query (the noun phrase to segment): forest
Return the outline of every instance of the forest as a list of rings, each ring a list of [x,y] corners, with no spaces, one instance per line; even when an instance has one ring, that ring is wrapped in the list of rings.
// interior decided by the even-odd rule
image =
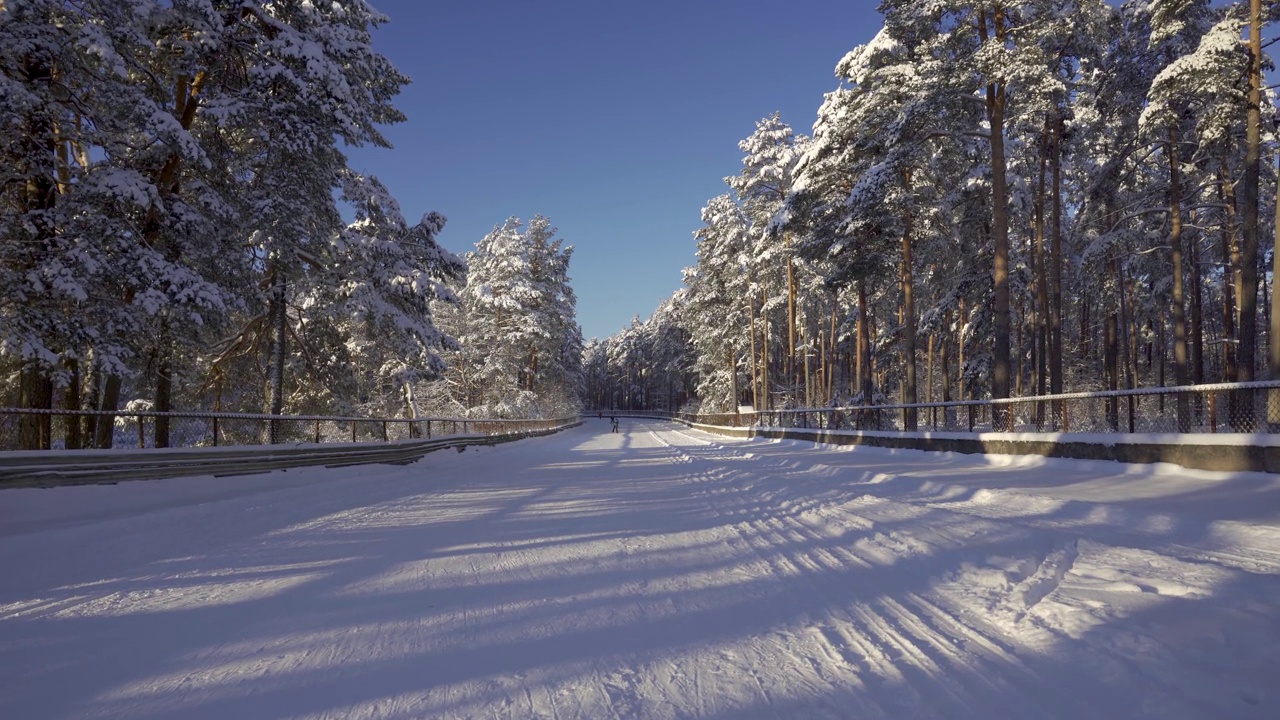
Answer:
[[[543,416],[578,408],[581,340],[568,273],[570,253],[546,218],[506,221],[465,255],[455,255],[437,243],[446,218],[437,212],[408,221],[384,184],[349,167],[344,148],[388,145],[379,127],[406,120],[392,101],[409,80],[372,47],[372,30],[387,19],[362,0],[320,3],[249,0],[8,0],[0,3],[0,164],[0,406],[49,411],[206,411],[412,417],[430,411],[459,416]],[[4,448],[50,448],[56,418],[63,448],[110,447],[122,417],[7,415],[0,435]],[[171,418],[156,416],[153,445],[171,445]]]
[[[695,265],[685,270],[684,285],[648,318],[584,349],[588,402],[607,407],[702,412],[896,403],[905,404],[1280,378],[1275,305],[1276,113],[1262,31],[1276,13],[1275,3],[1153,0],[1115,5],[1098,0],[999,2],[885,0],[882,28],[872,41],[849,52],[835,67],[839,85],[822,99],[810,136],[797,133],[775,113],[740,143],[742,167],[703,211]],[[904,427],[915,429],[915,411],[908,409]]]
[[[573,250],[545,216],[501,222],[467,254],[441,247],[444,214],[407,220],[382,182],[349,166],[345,148],[389,145],[379,129],[406,119],[393,101],[409,79],[373,48],[372,30],[388,19],[362,0],[321,3],[249,0],[4,0],[0,16],[0,406],[46,413],[5,416],[5,448],[50,448],[56,412],[207,411],[395,416],[552,417],[586,408],[702,412],[1002,398],[1280,378],[1280,313],[1275,312],[1277,122],[1265,28],[1278,14],[1276,3],[1193,0],[884,0],[875,39],[846,53],[806,135],[775,115],[759,120],[722,195],[707,200],[684,285],[652,313],[611,337],[583,342],[569,270]],[[110,447],[119,417],[87,415],[65,422],[60,441],[67,448]],[[158,416],[152,443],[170,445],[170,418]]]

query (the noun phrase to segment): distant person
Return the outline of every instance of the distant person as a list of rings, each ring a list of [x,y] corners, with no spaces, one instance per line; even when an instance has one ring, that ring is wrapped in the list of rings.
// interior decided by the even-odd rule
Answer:
[[[619,433],[619,422],[617,417],[611,417],[611,433]]]

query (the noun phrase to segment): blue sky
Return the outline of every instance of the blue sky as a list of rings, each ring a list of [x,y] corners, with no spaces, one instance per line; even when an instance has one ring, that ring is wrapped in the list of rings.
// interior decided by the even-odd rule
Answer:
[[[395,194],[410,222],[435,209],[449,218],[441,243],[451,250],[464,253],[507,216],[548,215],[574,250],[571,271],[584,335],[604,338],[622,329],[635,314],[645,318],[681,284],[681,269],[693,264],[700,210],[708,199],[727,190],[722,177],[738,173],[742,157],[736,143],[753,131],[756,121],[775,111],[798,132],[808,134],[823,94],[836,86],[833,69],[845,52],[870,39],[881,25],[873,0],[737,0],[639,0],[632,2],[549,0],[371,0],[391,21],[376,32],[374,46],[414,80],[396,101],[409,121],[385,129],[394,149],[359,148],[349,152],[353,168],[379,176]]]

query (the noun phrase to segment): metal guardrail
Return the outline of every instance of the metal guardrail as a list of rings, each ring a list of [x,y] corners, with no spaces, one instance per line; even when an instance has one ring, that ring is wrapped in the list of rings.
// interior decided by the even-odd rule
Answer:
[[[167,419],[169,427],[168,447],[209,447],[308,442],[317,444],[328,443],[430,439],[436,436],[472,433],[491,435],[543,428],[562,423],[567,419],[451,418],[447,417],[394,418],[308,415],[282,415],[217,412],[127,410],[105,411],[45,409],[0,408],[0,451],[19,450],[19,425],[23,420],[41,423],[38,431],[43,449],[87,449],[95,446],[94,438],[102,434],[101,423],[109,423],[108,442],[100,447],[156,447],[157,419]]]
[[[310,443],[217,447],[126,450],[88,450],[72,452],[18,451],[2,454],[4,467],[0,469],[0,488],[31,487],[100,483],[200,475],[232,475],[261,473],[279,469],[312,466],[339,467],[373,463],[407,464],[435,450],[505,442],[557,432],[580,423],[576,417],[538,423],[543,426],[490,434],[473,433],[442,436],[430,439],[399,440],[382,443],[326,444]]]
[[[674,416],[686,421],[720,426],[904,432],[909,426],[909,412],[915,410],[918,431],[987,432],[1158,433],[1280,433],[1280,380],[1077,393],[1046,396],[926,403],[849,406],[709,414],[679,414]]]

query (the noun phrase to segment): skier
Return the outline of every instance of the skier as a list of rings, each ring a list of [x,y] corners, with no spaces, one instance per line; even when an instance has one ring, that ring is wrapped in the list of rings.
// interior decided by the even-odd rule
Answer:
[[[615,417],[611,417],[611,433],[619,433],[619,420]]]

